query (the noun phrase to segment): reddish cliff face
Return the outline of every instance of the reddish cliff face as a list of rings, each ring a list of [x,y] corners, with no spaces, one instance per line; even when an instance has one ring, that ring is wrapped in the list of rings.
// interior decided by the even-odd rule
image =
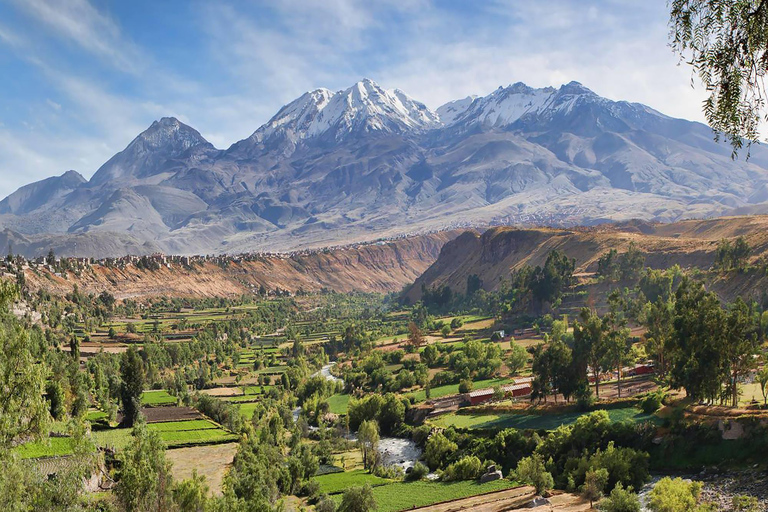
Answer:
[[[69,293],[75,284],[85,293],[98,293],[107,290],[118,298],[153,296],[236,296],[255,291],[262,285],[269,290],[278,288],[294,292],[300,289],[314,291],[326,288],[341,292],[359,291],[370,292],[387,292],[398,291],[418,278],[437,258],[443,245],[458,235],[459,231],[446,231],[387,242],[346,247],[282,256],[264,256],[252,261],[232,262],[225,268],[210,262],[189,269],[179,265],[164,266],[154,271],[142,270],[130,265],[122,269],[94,265],[77,276],[70,272],[66,279],[45,271],[26,270],[27,283],[33,291],[43,288],[57,294]]]
[[[665,268],[678,264],[683,267],[711,268],[720,239],[744,236],[753,249],[751,258],[756,259],[768,252],[768,215],[681,222],[668,224],[636,222],[587,228],[561,229],[540,228],[530,229],[517,229],[508,227],[494,228],[482,233],[466,232],[445,244],[437,260],[404,294],[412,302],[420,300],[422,286],[431,287],[446,285],[456,292],[465,294],[468,275],[476,274],[480,277],[486,290],[493,290],[514,270],[524,265],[542,265],[551,250],[558,249],[576,260],[577,272],[592,272],[596,270],[598,258],[613,247],[623,253],[632,241],[645,255],[645,265],[655,268]],[[718,280],[709,283],[724,296],[752,294],[764,279],[741,283],[739,276],[730,276],[727,282]]]

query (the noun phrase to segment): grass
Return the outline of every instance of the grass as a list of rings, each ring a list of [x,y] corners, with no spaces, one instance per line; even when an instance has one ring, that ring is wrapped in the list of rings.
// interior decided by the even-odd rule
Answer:
[[[165,390],[155,390],[151,391],[146,391],[142,393],[142,405],[149,406],[176,405],[177,401],[177,398],[171,395]]]
[[[562,425],[570,425],[585,412],[572,412],[557,414],[518,414],[512,413],[490,414],[449,414],[436,418],[433,422],[436,426],[444,427],[453,426],[458,428],[477,429],[502,429],[506,428],[544,430],[553,430]],[[645,414],[634,407],[616,408],[607,411],[612,422],[629,421],[633,422],[658,421],[657,416]]]
[[[237,436],[223,429],[213,422],[206,420],[189,420],[185,421],[164,422],[149,424],[148,429],[159,433],[161,438],[169,448],[206,444],[214,444],[238,440]],[[113,447],[119,449],[123,448],[129,444],[131,439],[131,429],[121,428],[93,432],[93,436],[97,445],[103,447]]]
[[[259,405],[258,402],[252,402],[250,403],[243,403],[239,405],[239,412],[245,419],[250,420],[253,416],[253,414],[257,406]]]
[[[760,384],[756,382],[753,383],[745,384],[741,384],[739,391],[740,391],[739,404],[741,406],[745,406],[749,405],[754,398],[758,403],[762,404],[764,400],[760,386]]]
[[[90,422],[95,422],[107,419],[107,414],[102,411],[94,410],[96,411],[90,411],[86,414],[85,419]]]
[[[328,402],[330,407],[330,412],[336,414],[342,415],[343,414],[347,414],[350,397],[350,395],[344,394],[335,394],[328,398]]]
[[[438,398],[450,395],[458,394],[459,383],[433,387],[431,390],[431,398]],[[496,379],[492,379],[476,381],[472,384],[474,390],[494,387],[498,385],[504,385],[512,383],[514,379],[512,378],[500,378]],[[422,402],[426,400],[426,391],[422,389],[409,394],[413,396],[417,402]]]
[[[61,456],[69,455],[73,453],[73,448],[72,439],[67,437],[52,437],[45,441],[39,441],[26,443],[15,449],[21,459],[26,459]]]
[[[314,477],[320,486],[320,492],[330,495],[340,493],[350,487],[368,484],[372,486],[378,486],[393,483],[390,480],[378,477],[363,470],[350,471],[326,474]]]
[[[378,506],[377,512],[396,512],[414,508],[427,506],[437,503],[470,497],[491,492],[505,490],[519,486],[519,484],[506,480],[497,480],[492,482],[481,484],[474,481],[467,481],[447,483],[423,481],[408,483],[396,483],[374,487],[373,492],[374,498]],[[341,502],[342,494],[333,497],[337,504]]]

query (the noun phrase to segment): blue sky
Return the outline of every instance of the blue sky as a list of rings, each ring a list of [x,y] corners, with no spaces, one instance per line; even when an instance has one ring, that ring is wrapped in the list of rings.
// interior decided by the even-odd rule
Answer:
[[[472,94],[487,94],[499,86],[521,81],[536,87],[579,81],[605,97],[642,102],[672,116],[701,120],[702,88],[692,89],[690,70],[669,50],[666,1],[584,0],[538,2],[527,0],[285,0],[266,2],[171,0],[0,0],[0,198],[26,183],[75,169],[87,178],[157,118],[172,115],[194,127],[220,149],[250,135],[283,105],[308,90],[323,86],[338,91],[367,76],[387,88],[399,88],[431,107]]]

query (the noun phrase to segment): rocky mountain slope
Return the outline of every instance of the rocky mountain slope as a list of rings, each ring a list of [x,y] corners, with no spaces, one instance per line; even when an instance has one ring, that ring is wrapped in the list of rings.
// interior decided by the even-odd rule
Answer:
[[[613,248],[622,253],[633,242],[645,256],[645,265],[654,268],[667,268],[677,264],[683,267],[710,268],[714,261],[719,240],[743,236],[752,248],[752,260],[768,256],[768,216],[748,216],[701,220],[691,220],[672,223],[657,223],[637,221],[607,225],[566,229],[546,228],[521,228],[503,227],[490,229],[484,232],[466,231],[444,246],[437,260],[403,295],[413,302],[420,300],[422,287],[430,288],[446,285],[456,292],[465,294],[468,275],[476,274],[482,279],[484,288],[489,291],[497,289],[504,278],[508,278],[511,272],[525,265],[543,265],[550,251],[557,249],[575,259],[577,273],[597,271],[597,259]],[[725,297],[746,296],[760,297],[768,278],[732,274],[718,282],[709,283]]]
[[[194,129],[171,117],[158,120],[86,181],[73,172],[24,187],[0,202],[0,226],[7,241],[29,248],[31,257],[55,244],[65,254],[100,256],[159,251],[180,254],[283,250],[325,246],[438,229],[502,224],[567,226],[635,218],[668,221],[725,214],[733,210],[758,212],[768,208],[768,151],[756,146],[749,161],[731,159],[730,147],[714,142],[710,129],[702,124],[670,118],[644,105],[605,99],[574,81],[558,88],[534,89],[518,83],[483,96],[454,101],[434,111],[398,90],[388,91],[369,80],[365,80],[337,93],[322,88],[305,94],[289,104],[247,138],[224,150],[216,149]]]
[[[56,294],[70,293],[76,284],[82,292],[97,294],[107,290],[118,298],[157,296],[190,296],[195,297],[228,296],[233,297],[256,292],[262,285],[269,291],[279,289],[294,292],[299,290],[316,291],[326,288],[340,292],[362,291],[384,293],[398,291],[412,282],[435,261],[442,246],[459,233],[445,231],[431,234],[400,239],[395,241],[344,247],[319,251],[309,251],[288,255],[264,255],[246,260],[232,258],[224,266],[214,260],[186,265],[176,262],[161,266],[156,270],[141,269],[134,264],[108,266],[96,263],[89,266],[78,275],[71,271],[65,276],[57,275],[44,268],[30,268],[25,271],[26,282],[33,292],[41,288]]]

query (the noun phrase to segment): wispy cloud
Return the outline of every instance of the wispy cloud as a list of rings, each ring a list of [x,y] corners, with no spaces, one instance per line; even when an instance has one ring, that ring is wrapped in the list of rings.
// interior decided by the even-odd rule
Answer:
[[[128,39],[124,37],[118,24],[112,19],[98,10],[86,0],[11,0],[19,9],[35,19],[57,36],[66,41],[76,44],[81,48],[104,59],[118,69],[134,73],[139,71],[141,62],[140,53],[135,45]]]
[[[553,0],[549,3],[496,0],[477,2],[445,2],[434,0],[296,0],[243,2],[170,0],[131,4],[70,0],[0,0],[0,46],[10,57],[0,61],[0,73],[26,81],[0,85],[0,197],[20,184],[74,168],[88,176],[159,116],[173,115],[195,127],[217,147],[225,147],[253,132],[283,105],[307,90],[322,87],[341,89],[366,76],[389,88],[399,88],[433,108],[449,100],[473,94],[487,94],[500,85],[521,81],[539,87],[576,80],[610,98],[643,102],[673,116],[700,119],[701,91],[690,90],[690,74],[667,48],[667,12],[663,2],[626,2],[622,0]],[[142,9],[142,16],[125,15],[131,9]]]

